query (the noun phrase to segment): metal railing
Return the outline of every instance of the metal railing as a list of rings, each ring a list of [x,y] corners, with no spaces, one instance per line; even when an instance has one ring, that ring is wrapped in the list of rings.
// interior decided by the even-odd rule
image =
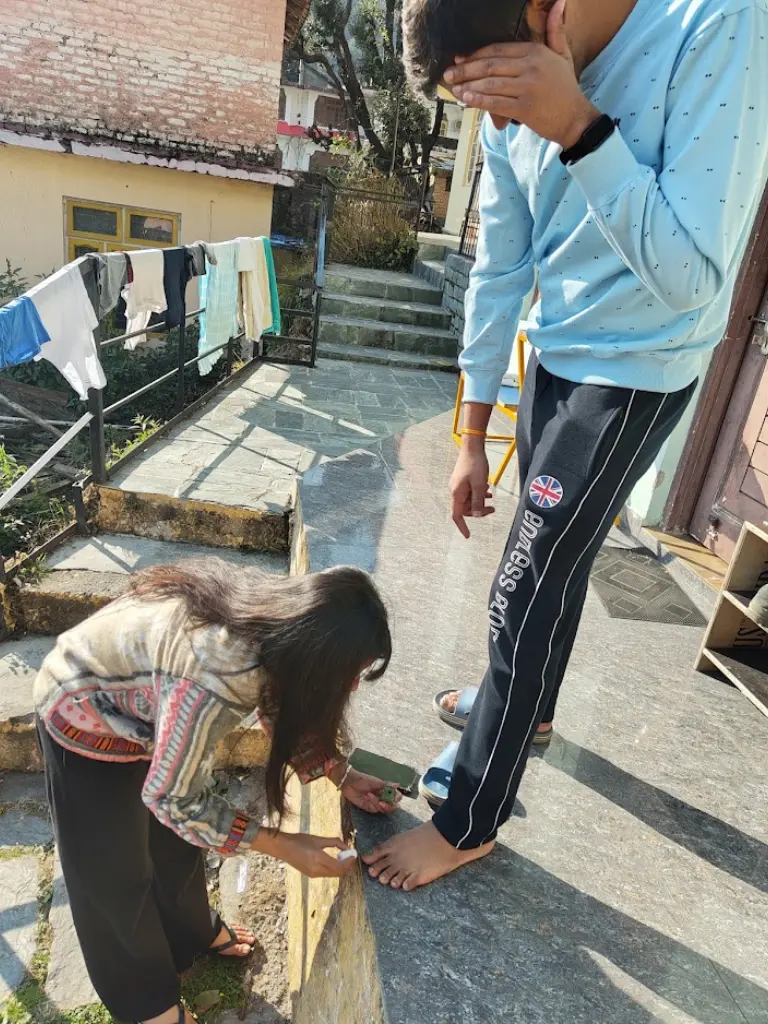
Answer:
[[[479,192],[482,169],[482,162],[476,167],[471,189],[469,201],[462,228],[459,250],[459,254],[471,259],[475,258],[477,250],[480,220],[479,207]]]
[[[328,206],[327,189],[321,189],[318,211],[311,300],[311,308],[304,310],[283,309],[280,314],[312,319],[310,340],[281,335],[264,337],[254,356],[233,372],[235,344],[244,336],[242,332],[221,345],[190,358],[186,357],[186,334],[188,321],[198,319],[205,309],[185,310],[178,328],[177,366],[106,406],[102,389],[88,389],[88,411],[78,418],[0,497],[0,513],[28,488],[42,471],[51,465],[64,448],[88,427],[90,464],[71,485],[76,522],[7,567],[4,557],[0,556],[0,581],[14,575],[23,560],[37,558],[75,532],[88,534],[83,491],[90,483],[105,484],[113,473],[209,400],[218,391],[265,357],[284,364],[315,365],[324,279]],[[106,450],[106,421],[112,414],[175,377],[177,384],[173,415],[150,435],[108,466]],[[214,385],[186,406],[186,372],[203,359],[225,350],[225,375]],[[154,333],[166,328],[165,322],[151,324],[143,330],[120,334],[103,340],[95,333],[99,350],[105,349],[149,332]],[[306,355],[302,359],[284,354],[297,347]],[[276,342],[282,354],[269,355],[269,349]]]

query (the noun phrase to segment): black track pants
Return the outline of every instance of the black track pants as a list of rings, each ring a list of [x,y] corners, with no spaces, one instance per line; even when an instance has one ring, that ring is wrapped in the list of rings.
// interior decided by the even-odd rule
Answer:
[[[568,382],[535,365],[528,374],[518,421],[518,448],[521,476],[521,495],[510,537],[490,595],[489,666],[462,739],[448,799],[434,817],[435,825],[452,846],[472,849],[496,837],[497,828],[509,818],[526,763],[527,753],[538,725],[551,717],[584,604],[590,568],[618,513],[682,416],[696,385],[671,395]]]

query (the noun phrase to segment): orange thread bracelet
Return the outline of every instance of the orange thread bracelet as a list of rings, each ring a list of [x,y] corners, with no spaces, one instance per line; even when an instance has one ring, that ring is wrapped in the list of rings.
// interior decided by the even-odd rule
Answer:
[[[474,429],[470,428],[463,428],[461,431],[462,436],[480,437],[484,438],[487,437],[487,432]]]

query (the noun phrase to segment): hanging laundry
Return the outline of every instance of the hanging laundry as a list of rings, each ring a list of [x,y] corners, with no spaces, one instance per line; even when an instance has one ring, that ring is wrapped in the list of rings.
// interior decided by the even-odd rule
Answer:
[[[238,299],[238,325],[244,336],[241,342],[241,355],[246,359],[252,358],[254,343],[258,343],[265,329],[272,326],[272,317],[267,268],[263,245],[259,238],[239,237],[236,241],[238,245],[239,292]]]
[[[44,358],[59,370],[82,399],[86,399],[89,388],[102,389],[106,383],[93,333],[98,324],[98,318],[86,291],[78,264],[69,264],[31,289],[27,295],[34,305],[50,339],[35,357],[36,362]]]
[[[122,252],[97,254],[96,258],[98,266],[98,303],[97,314],[100,319],[110,312],[117,306],[127,282],[127,273],[128,267],[126,254]]]
[[[163,250],[163,277],[166,306],[164,321],[167,329],[178,326],[185,320],[186,306],[186,288],[189,281],[195,275],[193,253],[185,247],[176,247]]]
[[[235,240],[221,243],[214,243],[208,246],[216,260],[215,264],[209,261],[206,276],[201,279],[200,288],[201,307],[206,310],[200,317],[200,336],[197,351],[202,354],[223,345],[238,333],[237,320],[238,285],[238,266],[239,246]],[[200,376],[207,375],[224,353],[224,349],[220,349],[198,363]]]
[[[28,297],[24,295],[12,300],[0,309],[0,370],[30,361],[41,351],[41,346],[51,340],[34,305]]]
[[[121,293],[127,282],[127,261],[125,253],[112,253],[104,255],[93,253],[76,259],[73,264],[79,267],[87,293],[99,321],[116,307],[121,297]]]
[[[152,313],[163,313],[166,307],[165,292],[163,282],[163,251],[159,249],[133,250],[129,256],[133,279],[126,286],[122,293],[126,303],[127,334],[142,330],[147,327]],[[147,343],[147,336],[143,333],[124,341],[125,350],[133,350],[139,345]]]
[[[203,241],[198,241],[187,247],[192,255],[194,268],[194,276],[200,277],[206,275],[206,261],[212,265],[216,265],[216,257],[211,248],[211,244]]]
[[[265,329],[265,333],[276,335],[280,335],[281,331],[281,324],[280,303],[276,276],[271,243],[269,238],[262,236],[261,239],[264,249],[266,261],[270,293],[272,316],[272,324],[270,328]]]

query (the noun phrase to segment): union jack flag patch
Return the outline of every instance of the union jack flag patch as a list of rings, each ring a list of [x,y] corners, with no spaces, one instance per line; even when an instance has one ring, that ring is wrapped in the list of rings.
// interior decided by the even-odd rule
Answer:
[[[543,509],[550,509],[558,505],[563,498],[563,488],[558,480],[550,476],[540,476],[534,480],[529,489],[529,495],[534,504]]]

